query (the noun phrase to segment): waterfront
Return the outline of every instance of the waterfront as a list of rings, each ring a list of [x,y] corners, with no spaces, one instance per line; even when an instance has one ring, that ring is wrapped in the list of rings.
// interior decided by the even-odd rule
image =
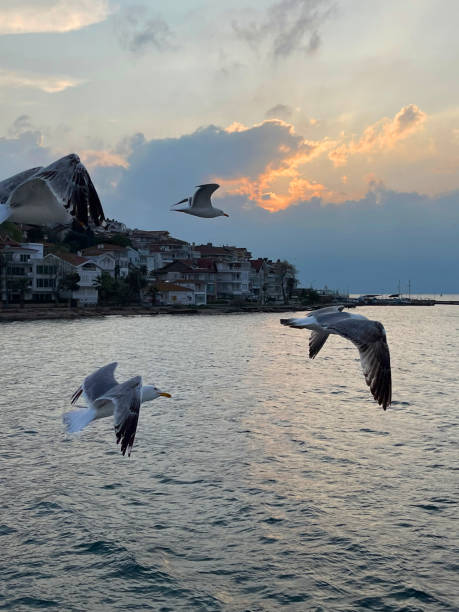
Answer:
[[[459,310],[455,307],[404,307],[358,308],[361,313],[384,322],[391,350],[395,403],[385,413],[376,406],[364,382],[355,348],[340,338],[331,338],[315,361],[307,360],[307,333],[282,327],[276,314],[236,314],[213,317],[114,317],[61,321],[15,322],[2,325],[1,415],[3,431],[1,489],[3,508],[0,530],[3,552],[0,573],[3,609],[28,610],[44,607],[53,610],[361,610],[457,610],[457,496]],[[75,388],[92,368],[118,360],[120,381],[138,373],[174,396],[142,407],[132,459],[120,456],[109,419],[95,424],[74,440],[62,433],[61,417]]]

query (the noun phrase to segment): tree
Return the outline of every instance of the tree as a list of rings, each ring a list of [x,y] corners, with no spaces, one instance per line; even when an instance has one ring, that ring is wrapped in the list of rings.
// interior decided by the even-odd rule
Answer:
[[[14,222],[6,221],[0,224],[0,233],[5,234],[15,241],[20,242],[22,241],[22,232]]]
[[[101,304],[105,304],[109,302],[116,292],[116,286],[115,288],[116,281],[107,271],[103,271],[96,279],[94,282],[94,286],[98,289],[98,300]]]
[[[312,288],[307,288],[300,290],[298,298],[302,304],[307,305],[318,304],[320,301],[320,296],[318,292]]]
[[[146,266],[141,266],[139,267],[132,267],[129,272],[126,278],[126,282],[129,288],[129,293],[132,300],[137,302],[141,301],[142,290],[146,287],[147,283],[147,270]]]
[[[78,290],[79,286],[80,276],[77,272],[72,272],[64,275],[59,282],[58,291],[62,291],[69,292],[68,305],[70,308],[72,299],[72,293]]]
[[[275,271],[278,282],[281,288],[284,304],[287,304],[289,300],[297,282],[296,275],[297,271],[294,265],[285,260],[282,261],[278,260],[275,264]]]
[[[9,282],[8,287],[8,291],[12,294],[14,293],[19,294],[19,300],[21,309],[24,307],[24,300],[25,294],[29,286],[29,279],[25,278],[14,278]]]
[[[104,238],[104,242],[108,244],[114,244],[120,246],[125,247],[129,246],[132,247],[132,243],[131,239],[127,236],[123,234],[114,234],[113,236],[108,238]]]

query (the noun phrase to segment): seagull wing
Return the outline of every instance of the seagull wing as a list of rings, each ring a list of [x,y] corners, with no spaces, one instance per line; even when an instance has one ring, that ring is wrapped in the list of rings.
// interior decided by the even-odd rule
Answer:
[[[211,198],[211,194],[219,188],[219,184],[206,184],[202,185],[199,185],[193,196],[191,204],[191,208],[200,208],[200,209],[212,207]]]
[[[121,442],[121,451],[124,456],[127,450],[130,457],[134,441],[138,422],[141,400],[142,380],[140,376],[137,376],[113,388],[105,394],[97,399],[96,406],[99,410],[105,403],[110,402],[114,405],[114,426],[117,439],[117,443]]]
[[[0,182],[0,204],[4,204],[8,199],[10,194],[21,184],[34,175],[42,169],[42,167],[36,167],[21,172],[14,175]]]
[[[91,219],[97,225],[101,225],[105,217],[99,197],[87,170],[76,154],[70,154],[42,169],[32,178],[44,181],[55,197],[79,223],[86,227]]]
[[[310,336],[309,341],[309,358],[314,359],[321,349],[328,338],[329,334],[319,331],[313,331]]]
[[[174,210],[174,207],[186,202],[190,202],[189,201],[190,198],[187,197],[178,202],[174,204],[170,207],[170,210]]]
[[[94,403],[96,399],[103,395],[118,384],[114,376],[114,372],[117,366],[117,362],[114,362],[100,368],[90,375],[86,377],[83,383],[72,396],[71,403],[74,404],[83,393],[89,403]]]
[[[322,324],[325,329],[332,331],[350,340],[358,348],[362,367],[366,382],[369,387],[374,398],[384,410],[391,404],[391,370],[389,349],[384,328],[380,322],[363,319],[355,319],[351,317]]]

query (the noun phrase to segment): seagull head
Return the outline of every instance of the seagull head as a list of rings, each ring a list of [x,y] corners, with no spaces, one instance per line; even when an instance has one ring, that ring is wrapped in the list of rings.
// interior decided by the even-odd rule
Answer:
[[[146,385],[142,387],[142,396],[141,401],[144,402],[153,400],[161,396],[171,398],[170,394],[166,392],[163,392],[154,385]]]
[[[218,216],[222,216],[229,217],[229,215],[228,214],[224,212],[220,209],[215,208],[215,209],[218,213]]]

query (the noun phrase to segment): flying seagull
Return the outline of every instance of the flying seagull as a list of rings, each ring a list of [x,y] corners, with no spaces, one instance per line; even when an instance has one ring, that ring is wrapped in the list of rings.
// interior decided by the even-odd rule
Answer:
[[[142,378],[138,375],[119,385],[113,375],[118,363],[114,362],[102,367],[86,377],[83,383],[72,396],[71,403],[75,404],[79,397],[83,396],[87,403],[87,407],[65,413],[62,418],[69,434],[81,430],[94,420],[114,415],[114,425],[117,443],[121,442],[121,451],[124,457],[126,451],[130,457],[135,437],[141,403],[153,400],[161,396],[170,398],[171,394],[160,391],[155,385],[142,385]]]
[[[192,197],[188,197],[173,205],[170,210],[185,213],[204,218],[211,218],[221,216],[229,217],[229,215],[221,210],[212,206],[211,197],[212,193],[218,189],[220,185],[211,183],[197,186],[195,193]],[[186,202],[188,204],[177,209],[176,207]]]
[[[0,224],[8,219],[13,222],[57,228],[70,226],[74,220],[87,229],[90,221],[97,225],[101,225],[105,218],[102,206],[97,193],[88,172],[76,154],[70,154],[54,162],[48,166],[32,168],[19,173],[0,182]]]
[[[302,318],[281,319],[281,323],[290,327],[313,330],[309,340],[309,356],[312,360],[320,351],[330,334],[337,334],[349,340],[358,348],[362,367],[366,382],[369,387],[374,398],[385,411],[391,402],[391,376],[390,355],[384,327],[380,322],[370,320],[362,315],[343,312],[344,306],[334,306],[316,310]]]

